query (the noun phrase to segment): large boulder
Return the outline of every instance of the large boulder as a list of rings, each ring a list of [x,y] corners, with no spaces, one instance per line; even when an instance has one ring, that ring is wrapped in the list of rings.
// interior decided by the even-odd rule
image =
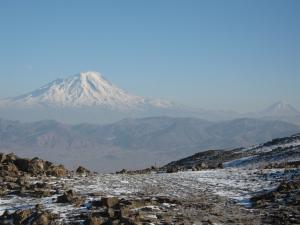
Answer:
[[[14,163],[18,168],[19,170],[23,171],[27,171],[28,169],[29,164],[30,160],[31,159],[25,158],[17,158]]]
[[[12,163],[18,158],[14,153],[9,153],[11,154],[7,154],[6,157],[5,162]]]
[[[36,157],[37,158],[32,159],[29,163],[28,168],[28,172],[34,175],[36,175],[43,174],[44,172],[44,162],[43,160]]]

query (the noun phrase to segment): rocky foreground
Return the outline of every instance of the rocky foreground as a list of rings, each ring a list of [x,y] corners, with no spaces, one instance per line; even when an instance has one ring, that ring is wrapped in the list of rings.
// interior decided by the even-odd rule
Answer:
[[[98,224],[300,224],[300,170],[295,166],[288,166],[281,168],[258,169],[246,168],[209,169],[204,163],[197,170],[188,169],[174,173],[167,167],[158,169],[154,168],[133,172],[123,171],[117,174],[106,174],[92,173],[82,167],[75,168],[77,171],[67,171],[62,165],[58,166],[38,158],[30,159],[22,159],[13,154],[5,155],[0,153],[0,195],[0,224],[83,224],[87,225]]]

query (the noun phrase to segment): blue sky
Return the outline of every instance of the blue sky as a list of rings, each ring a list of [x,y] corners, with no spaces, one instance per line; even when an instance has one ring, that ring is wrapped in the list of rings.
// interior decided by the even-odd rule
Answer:
[[[79,1],[75,0],[71,1],[29,1],[0,1],[0,99],[29,92],[58,78],[71,76],[83,71],[98,71],[111,82],[131,93],[143,97],[158,98],[176,102],[192,107],[216,110],[235,110],[239,112],[258,111],[280,100],[284,100],[300,110],[300,0],[280,1],[274,0],[266,1],[244,0],[230,1],[201,0],[193,1],[162,0],[140,1],[129,0],[117,1]]]

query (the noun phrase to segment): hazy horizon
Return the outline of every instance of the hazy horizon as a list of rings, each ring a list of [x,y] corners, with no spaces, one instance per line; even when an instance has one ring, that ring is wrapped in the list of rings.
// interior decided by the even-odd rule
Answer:
[[[161,99],[178,103],[190,107],[211,110],[232,110],[242,113],[260,111],[276,102],[284,100],[300,111],[299,95],[300,71],[299,59],[300,55],[300,1],[187,1],[151,1],[147,2],[135,1],[126,2],[120,1],[82,1],[63,2],[59,1],[43,2],[38,1],[22,2],[2,1],[0,5],[0,22],[2,30],[0,38],[0,56],[2,64],[0,70],[0,99],[22,95],[32,91],[60,77],[68,77],[86,71],[99,71],[108,81],[137,96]]]
[[[284,102],[288,103],[289,105],[289,103],[283,100],[275,102],[268,104],[270,105],[267,105],[263,108],[256,112],[254,111],[243,112],[242,114],[245,113],[243,114],[252,113],[257,113],[273,105],[283,101]],[[44,88],[42,87],[49,84],[54,81],[51,81],[44,85],[31,91],[36,91],[42,88]],[[18,96],[11,96],[7,98],[14,97],[20,97]],[[101,76],[107,80],[103,75],[99,73]],[[57,79],[64,78],[65,78],[65,77],[60,77]],[[227,111],[234,111],[231,109],[229,110]],[[21,95],[25,94],[29,94],[27,93],[24,93]],[[221,111],[225,109],[219,109]],[[242,113],[238,111],[237,111],[235,112]],[[123,88],[119,87],[117,88],[121,88],[121,89]],[[127,92],[131,94],[133,93]],[[196,107],[193,108],[197,109]],[[71,77],[73,76],[68,76]],[[161,99],[164,100],[166,99]],[[187,106],[190,107],[192,106]],[[94,70],[93,72],[95,72]],[[68,78],[67,76],[66,79],[67,78]],[[177,101],[176,103],[178,103]],[[184,105],[183,103],[182,105]],[[210,110],[209,108],[208,110]],[[108,81],[109,83],[109,80]]]

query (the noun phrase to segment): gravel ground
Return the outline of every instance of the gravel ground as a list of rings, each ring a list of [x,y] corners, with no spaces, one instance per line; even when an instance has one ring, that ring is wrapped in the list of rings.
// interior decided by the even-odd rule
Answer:
[[[257,209],[251,208],[250,198],[259,194],[275,190],[284,179],[291,179],[292,175],[299,174],[300,170],[270,169],[261,170],[253,169],[222,169],[218,170],[189,171],[174,173],[156,173],[136,175],[118,174],[76,174],[71,172],[67,176],[59,178],[55,177],[30,177],[27,182],[32,185],[39,183],[48,184],[51,188],[52,196],[38,198],[27,192],[21,195],[17,194],[9,194],[0,197],[0,215],[7,211],[14,212],[20,209],[25,210],[32,209],[38,206],[40,211],[47,211],[55,215],[52,221],[61,224],[83,224],[88,216],[107,211],[106,207],[93,207],[94,203],[106,197],[117,197],[123,201],[131,201],[152,200],[155,204],[148,204],[137,207],[131,207],[131,211],[137,210],[144,220],[143,224],[238,224],[261,224],[268,213],[268,208],[261,208]],[[62,195],[66,190],[72,190],[76,192],[76,198],[81,199],[79,204],[73,201],[61,203],[57,203],[57,197]],[[103,221],[109,223],[113,219],[107,216]],[[6,224],[12,224],[14,219],[6,220]],[[159,198],[166,198],[166,202],[158,202]]]

